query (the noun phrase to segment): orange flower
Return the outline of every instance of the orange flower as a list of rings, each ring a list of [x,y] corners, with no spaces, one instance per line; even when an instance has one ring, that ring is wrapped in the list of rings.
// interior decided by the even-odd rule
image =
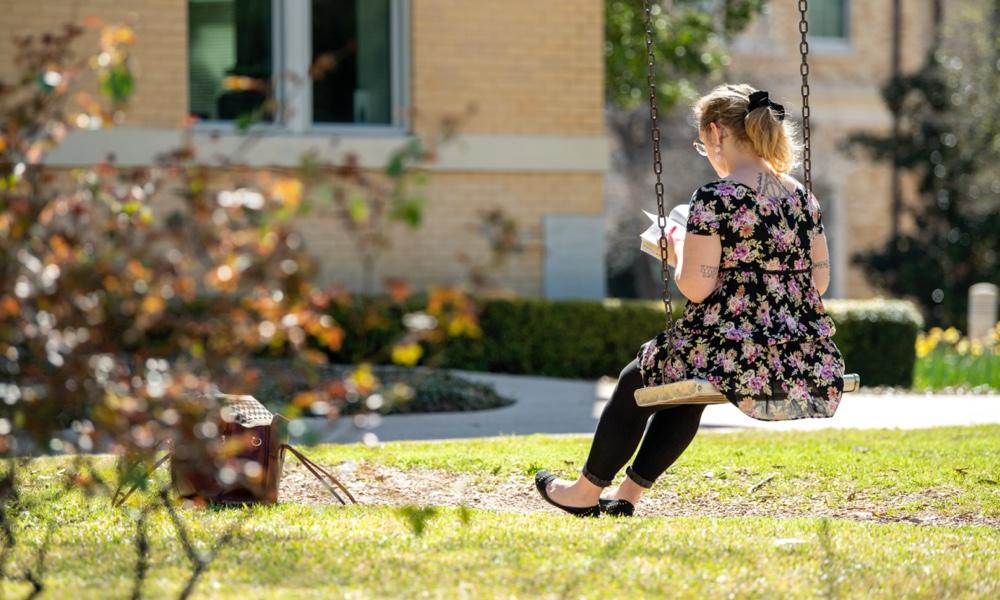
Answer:
[[[148,281],[152,278],[152,273],[142,265],[140,261],[133,259],[128,262],[127,272],[130,276],[138,280]]]
[[[317,402],[319,398],[317,393],[311,391],[307,392],[303,392],[296,395],[293,400],[293,405],[299,408],[308,408]]]
[[[101,46],[106,52],[113,50],[120,45],[134,45],[136,38],[134,31],[131,28],[122,26],[107,26],[102,29],[100,41]]]
[[[59,263],[70,259],[72,255],[70,247],[62,236],[57,235],[50,238],[50,246],[54,256]]]
[[[410,286],[405,280],[389,278],[384,281],[394,302],[399,303],[403,302],[410,294]]]
[[[293,178],[280,178],[272,185],[271,192],[275,198],[288,207],[295,208],[300,204],[303,191],[303,185],[300,180]]]
[[[0,319],[9,316],[17,316],[20,312],[20,305],[11,295],[4,295],[0,301]]]
[[[326,329],[323,333],[318,336],[321,343],[327,348],[334,351],[339,350],[342,346],[345,335],[344,330],[339,327],[331,327]]]
[[[81,22],[84,27],[93,28],[98,28],[103,27],[105,23],[103,19],[95,15],[87,15],[82,18]]]
[[[141,305],[141,313],[148,315],[155,315],[160,313],[165,308],[166,304],[162,298],[153,294],[147,294],[143,299]]]
[[[241,91],[254,90],[263,91],[265,87],[263,81],[250,77],[233,75],[225,77],[223,81],[223,88],[228,90]]]

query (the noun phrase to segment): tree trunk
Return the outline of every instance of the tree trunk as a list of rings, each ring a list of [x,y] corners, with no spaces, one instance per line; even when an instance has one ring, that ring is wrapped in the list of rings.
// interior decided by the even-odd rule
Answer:
[[[892,21],[891,78],[898,78],[901,74],[901,53],[902,35],[901,12],[901,0],[892,0]],[[899,234],[902,206],[900,169],[898,163],[898,158],[894,156],[891,162],[891,237],[896,238]],[[891,127],[893,143],[898,146],[900,130],[900,117],[899,110],[893,110]]]
[[[932,5],[933,9],[933,40],[932,51],[936,51],[940,47],[943,33],[943,0],[934,0]]]
[[[623,214],[611,216],[618,220],[615,229],[628,229],[622,226],[634,222],[627,217],[638,213],[644,202],[653,192],[651,135],[648,126],[648,108],[641,107],[630,111],[610,111],[608,122],[610,132],[617,141],[616,155],[619,169],[626,182],[626,192],[623,204]],[[657,297],[660,293],[661,281],[654,276],[647,256],[641,252],[636,252],[627,270],[631,276],[637,296],[641,298]],[[628,231],[622,231],[619,235],[628,236]]]

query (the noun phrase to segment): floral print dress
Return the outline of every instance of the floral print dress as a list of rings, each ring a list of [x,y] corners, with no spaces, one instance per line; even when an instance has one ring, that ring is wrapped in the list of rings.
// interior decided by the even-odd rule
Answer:
[[[799,186],[794,193],[759,193],[741,182],[720,179],[695,191],[690,205],[687,235],[719,235],[723,252],[715,290],[701,303],[690,302],[672,329],[643,344],[636,355],[645,386],[697,378],[711,381],[740,411],[758,420],[784,420],[833,416],[842,396],[844,368],[842,356],[832,339],[836,330],[811,279],[811,237],[824,232],[819,204]]]

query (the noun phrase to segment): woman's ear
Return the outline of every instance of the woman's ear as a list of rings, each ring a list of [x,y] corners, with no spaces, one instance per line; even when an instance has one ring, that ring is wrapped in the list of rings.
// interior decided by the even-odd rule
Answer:
[[[722,141],[723,137],[723,130],[721,126],[714,122],[709,124],[711,131],[712,136],[711,143],[714,145],[720,145]]]
[[[714,139],[712,143],[714,148],[715,158],[717,162],[721,163],[723,157],[722,154],[722,141],[724,138],[724,131],[722,127],[716,123],[711,123],[711,127],[713,128],[713,135]]]

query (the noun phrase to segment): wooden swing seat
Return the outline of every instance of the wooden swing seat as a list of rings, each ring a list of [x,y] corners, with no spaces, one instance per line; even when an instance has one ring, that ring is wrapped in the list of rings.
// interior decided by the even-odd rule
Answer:
[[[723,404],[728,403],[727,398],[719,392],[713,384],[703,379],[692,379],[662,385],[645,387],[635,391],[634,396],[637,404],[641,407],[682,405],[689,404],[704,405]],[[857,391],[860,386],[860,376],[856,374],[845,374],[843,392],[848,393]]]

